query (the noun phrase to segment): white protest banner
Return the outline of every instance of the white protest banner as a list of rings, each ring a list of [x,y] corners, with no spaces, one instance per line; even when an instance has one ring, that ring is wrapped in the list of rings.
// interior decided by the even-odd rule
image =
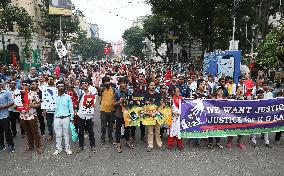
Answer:
[[[44,109],[52,110],[56,108],[56,103],[55,98],[57,94],[57,88],[55,87],[50,87],[44,86],[46,87],[43,87],[42,95],[42,99],[41,108]]]
[[[81,107],[78,113],[79,114],[86,115],[90,115],[94,114],[95,108],[94,109],[95,100],[96,96],[94,95],[84,95],[83,99],[82,108]]]

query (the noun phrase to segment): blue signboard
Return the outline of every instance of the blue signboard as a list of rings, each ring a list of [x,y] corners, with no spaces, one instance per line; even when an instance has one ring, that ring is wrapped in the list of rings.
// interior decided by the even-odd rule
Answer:
[[[224,51],[217,51],[209,53],[205,53],[204,55],[203,72],[206,73],[210,73],[214,76],[218,76],[219,78],[224,74],[233,78],[234,78],[234,82],[237,83],[238,81],[238,77],[239,77],[241,73],[240,69],[241,61],[241,51],[239,50],[228,50]]]

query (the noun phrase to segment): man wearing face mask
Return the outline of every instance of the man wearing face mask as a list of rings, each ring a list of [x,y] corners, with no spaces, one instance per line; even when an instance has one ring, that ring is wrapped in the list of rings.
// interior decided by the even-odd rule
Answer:
[[[105,143],[106,128],[108,127],[108,134],[109,142],[112,144],[114,144],[112,134],[113,131],[114,117],[115,106],[113,105],[115,104],[114,100],[115,90],[110,84],[110,78],[105,76],[105,77],[102,78],[102,87],[99,86],[99,84],[100,80],[98,79],[95,87],[97,88],[98,92],[101,97],[100,109],[101,121],[101,145],[104,145]]]

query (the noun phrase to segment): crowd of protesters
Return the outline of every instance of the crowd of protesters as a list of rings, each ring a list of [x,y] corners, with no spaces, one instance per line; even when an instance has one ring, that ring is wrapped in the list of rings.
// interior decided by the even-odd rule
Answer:
[[[259,70],[255,79],[251,79],[249,71],[239,76],[238,84],[234,83],[233,78],[225,75],[213,75],[195,71],[188,66],[176,66],[165,64],[152,64],[144,62],[132,61],[128,63],[101,62],[80,64],[73,68],[67,64],[51,67],[47,65],[37,69],[32,67],[27,74],[22,70],[0,68],[0,152],[7,150],[10,154],[15,151],[14,141],[19,134],[27,140],[26,153],[34,149],[40,154],[44,152],[41,140],[55,141],[56,149],[52,154],[56,156],[64,149],[68,155],[73,154],[69,140],[70,136],[69,127],[70,121],[75,122],[79,137],[78,147],[75,151],[80,152],[86,149],[84,140],[87,133],[89,139],[91,152],[96,152],[96,147],[94,133],[94,119],[95,113],[87,115],[82,114],[82,95],[96,95],[100,97],[99,104],[101,130],[100,145],[105,145],[107,136],[108,142],[114,145],[117,152],[121,153],[124,145],[122,141],[124,137],[127,147],[134,150],[138,133],[139,139],[147,143],[147,151],[150,152],[154,147],[154,136],[158,148],[163,148],[164,135],[168,134],[166,147],[172,151],[176,139],[178,149],[183,150],[186,144],[200,146],[203,141],[207,142],[207,147],[211,149],[215,146],[219,148],[224,148],[219,137],[203,140],[197,139],[183,140],[178,138],[179,118],[179,100],[183,98],[202,99],[234,99],[239,100],[268,99],[284,96],[283,87],[280,80],[268,80],[263,71]],[[123,110],[123,104],[129,92],[134,95],[144,96],[145,102],[157,104],[172,100],[173,124],[169,126],[160,126],[158,123],[154,126],[139,125],[140,132],[136,133],[137,127],[124,127]],[[56,98],[56,108],[43,110],[41,107],[43,86],[56,87],[58,91]],[[28,90],[29,99],[28,110],[24,111],[18,111],[14,103],[15,90]],[[245,149],[243,136],[239,135],[237,139],[239,149]],[[266,147],[271,148],[268,133],[262,135]],[[227,148],[231,148],[233,136],[223,140]],[[251,134],[250,139],[252,147],[257,147],[256,135]],[[282,132],[276,132],[274,141],[279,145]],[[117,83],[112,81],[112,76],[119,76],[120,78]],[[64,139],[64,148],[61,144]],[[5,145],[4,136],[7,141]]]

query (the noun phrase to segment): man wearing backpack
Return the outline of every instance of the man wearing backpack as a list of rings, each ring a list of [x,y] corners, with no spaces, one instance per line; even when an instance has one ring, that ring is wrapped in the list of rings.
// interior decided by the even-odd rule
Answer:
[[[105,76],[105,77],[102,78],[102,87],[99,87],[99,81],[101,80],[97,80],[96,84],[95,88],[96,87],[101,97],[100,109],[101,127],[101,140],[100,144],[102,145],[106,144],[105,143],[106,128],[108,127],[108,134],[109,142],[112,144],[114,144],[112,134],[113,130],[114,118],[114,113],[115,109],[114,102],[115,89],[111,86],[110,82],[110,78]]]

